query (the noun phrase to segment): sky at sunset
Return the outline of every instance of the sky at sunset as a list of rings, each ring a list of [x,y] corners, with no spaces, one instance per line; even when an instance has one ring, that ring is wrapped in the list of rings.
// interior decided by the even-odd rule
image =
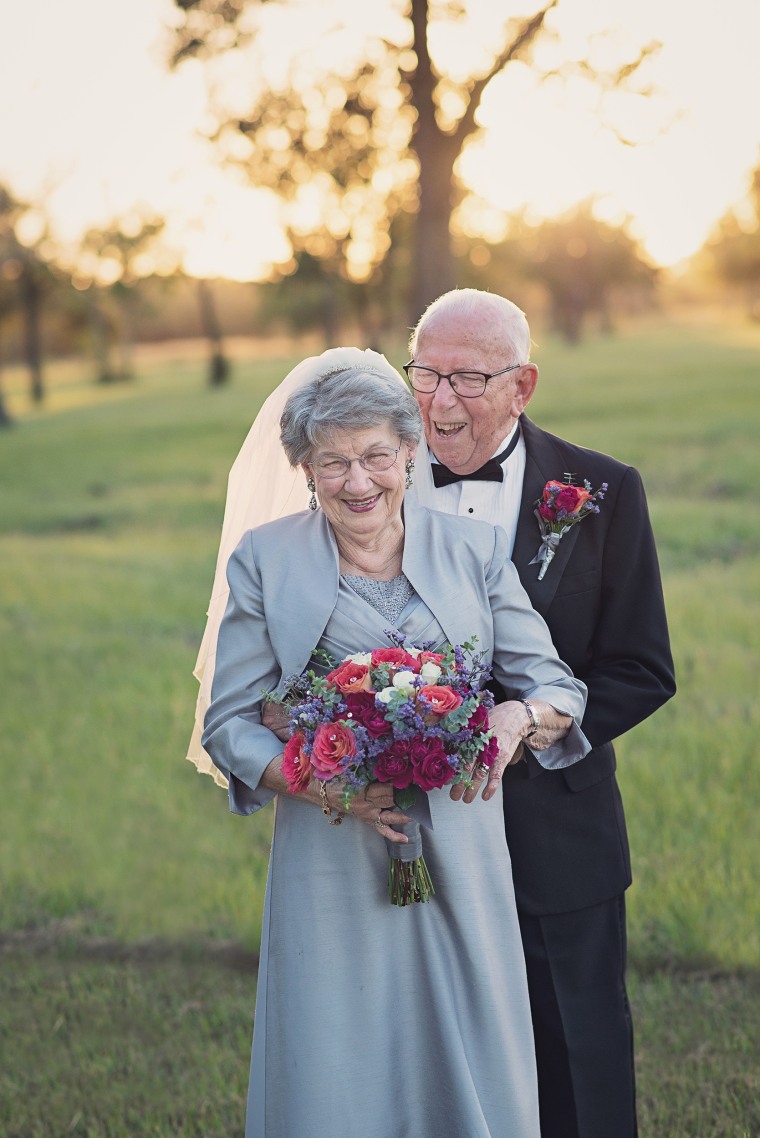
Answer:
[[[465,156],[459,170],[482,203],[467,213],[471,225],[498,220],[499,212],[527,208],[531,218],[555,214],[594,193],[600,215],[615,221],[629,215],[633,231],[656,261],[670,265],[698,249],[721,214],[745,195],[750,169],[760,162],[760,66],[760,0],[576,0],[561,0],[551,19],[562,47],[546,45],[541,62],[591,50],[604,63],[607,40],[589,38],[592,33],[609,29],[613,46],[634,48],[655,39],[664,44],[644,74],[657,93],[650,100],[600,100],[585,83],[536,82],[528,67],[515,66],[491,85],[481,109],[482,138]],[[195,62],[170,75],[165,64],[173,7],[168,0],[36,0],[26,4],[0,0],[0,180],[21,197],[44,202],[58,237],[72,241],[85,229],[139,207],[168,217],[167,237],[191,273],[253,279],[265,275],[271,262],[288,256],[272,194],[250,188],[218,167],[212,147],[198,135],[206,120],[207,76]],[[327,53],[356,42],[339,30],[344,22],[356,37],[366,28],[392,35],[401,25],[392,0],[301,0],[297,22],[268,4],[261,44],[271,75],[276,73],[282,46],[321,44]],[[472,35],[439,38],[432,47],[447,70],[485,63],[503,13],[532,11],[501,0],[471,0]],[[235,83],[255,82],[255,70],[238,65]],[[621,143],[604,123],[613,123],[635,146]]]

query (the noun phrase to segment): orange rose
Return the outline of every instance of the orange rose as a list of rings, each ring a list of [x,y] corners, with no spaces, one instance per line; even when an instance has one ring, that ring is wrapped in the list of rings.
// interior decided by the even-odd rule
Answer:
[[[346,661],[328,674],[326,679],[334,684],[342,694],[347,694],[372,690],[369,668],[365,665],[356,664],[350,661]]]
[[[462,696],[451,688],[434,685],[428,685],[420,688],[418,694],[428,702],[435,713],[442,716],[453,711],[463,703]]]
[[[324,780],[329,779],[340,773],[345,758],[356,753],[356,740],[352,731],[341,723],[321,724],[316,730],[312,750],[311,761],[316,775]]]

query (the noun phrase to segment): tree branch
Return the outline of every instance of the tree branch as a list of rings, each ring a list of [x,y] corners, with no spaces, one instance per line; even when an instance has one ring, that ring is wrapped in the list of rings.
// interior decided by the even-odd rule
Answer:
[[[470,87],[470,96],[466,110],[459,122],[454,133],[459,149],[465,141],[476,129],[475,117],[480,105],[484,91],[493,78],[498,74],[526,48],[530,46],[542,29],[549,12],[558,5],[559,0],[551,0],[541,10],[523,24],[512,41],[503,48],[487,73],[472,83]]]

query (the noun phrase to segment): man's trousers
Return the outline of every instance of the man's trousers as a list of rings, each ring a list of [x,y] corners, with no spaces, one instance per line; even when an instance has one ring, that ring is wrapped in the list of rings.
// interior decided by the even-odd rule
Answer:
[[[636,1138],[636,1125],[632,1022],[625,984],[626,948],[624,895],[580,911],[546,916],[519,915],[526,959],[537,1059],[542,1138]]]

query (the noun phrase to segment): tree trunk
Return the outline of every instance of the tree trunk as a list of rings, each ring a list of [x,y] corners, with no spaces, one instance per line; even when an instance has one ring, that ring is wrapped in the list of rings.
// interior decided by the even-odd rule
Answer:
[[[1,377],[1,369],[0,371],[0,428],[6,428],[13,425],[13,421],[6,409]]]
[[[19,286],[24,316],[24,332],[26,361],[29,370],[31,399],[36,404],[42,403],[44,396],[44,388],[42,370],[42,358],[40,328],[40,301],[41,291],[32,267],[25,264],[19,279]]]
[[[118,356],[119,360],[118,375],[119,380],[131,380],[135,377],[134,354],[134,325],[132,317],[131,299],[122,294],[119,305],[120,319],[118,342]]]
[[[426,307],[436,298],[456,286],[455,263],[451,247],[450,222],[453,185],[453,164],[445,153],[433,146],[417,148],[420,165],[419,190],[419,206],[414,233],[412,277],[409,301],[409,323],[416,324]]]
[[[95,285],[93,283],[86,292],[87,310],[92,340],[92,344],[97,366],[97,382],[105,384],[113,382],[114,376],[110,361],[108,326],[103,312]]]
[[[321,285],[321,316],[325,347],[329,349],[338,345],[339,315],[337,267],[329,263],[323,269]]]
[[[438,296],[455,286],[455,272],[449,225],[453,200],[453,167],[461,145],[455,138],[442,132],[436,119],[434,93],[436,82],[427,42],[428,0],[412,0],[412,21],[417,64],[412,79],[413,101],[418,112],[412,145],[419,162],[418,209],[414,233],[411,289],[409,299],[409,322],[414,325],[426,307]]]
[[[198,278],[198,294],[201,323],[204,334],[209,341],[210,348],[208,381],[211,386],[218,386],[227,382],[230,376],[230,363],[224,354],[221,329],[212,290],[208,281]]]

